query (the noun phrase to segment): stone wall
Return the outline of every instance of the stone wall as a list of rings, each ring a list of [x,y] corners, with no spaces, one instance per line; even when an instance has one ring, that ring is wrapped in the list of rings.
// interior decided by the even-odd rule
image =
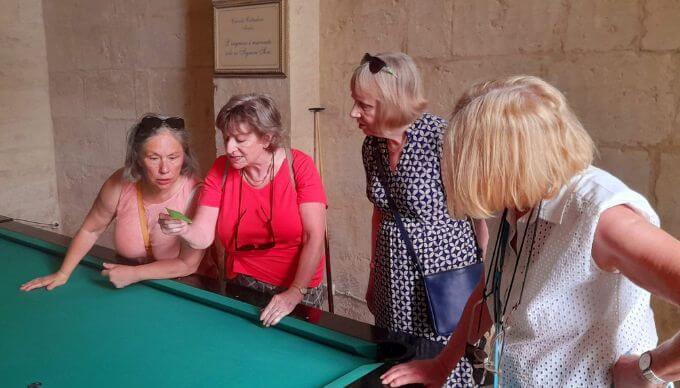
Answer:
[[[496,76],[524,73],[542,76],[563,90],[600,148],[599,164],[648,197],[661,216],[664,229],[680,238],[680,176],[676,170],[680,162],[680,45],[680,3],[674,0],[564,1],[524,0],[515,2],[446,0],[289,0],[289,73],[286,79],[214,79],[212,72],[212,6],[210,0],[63,0],[59,1],[1,0],[0,35],[0,182],[4,186],[0,199],[14,216],[58,221],[60,209],[66,234],[75,233],[104,179],[123,163],[125,133],[138,117],[149,111],[186,117],[204,171],[221,151],[221,140],[215,141],[213,115],[233,93],[270,92],[278,102],[296,147],[312,153],[312,115],[306,110],[321,103],[327,110],[320,115],[332,254],[337,295],[336,310],[346,316],[371,321],[363,299],[368,274],[371,206],[366,199],[360,151],[363,134],[348,116],[352,103],[349,93],[349,76],[364,52],[405,51],[415,58],[423,75],[431,112],[447,117],[458,95],[473,82]],[[680,316],[677,309],[657,300],[653,301],[662,338],[677,330]]]
[[[64,0],[43,2],[49,66],[49,78],[56,153],[57,177],[65,233],[72,234],[77,230],[105,179],[123,164],[126,132],[142,114],[153,112],[184,117],[193,137],[193,142],[203,170],[208,169],[214,158],[214,135],[212,104],[212,5],[210,1],[174,0]],[[111,245],[110,233],[99,242]]]
[[[282,125],[290,129],[292,146],[312,155],[313,151],[313,115],[308,109],[319,105],[319,0],[287,0],[287,26],[288,44],[287,51],[288,67],[285,78],[235,78],[215,77],[214,110],[216,115],[232,95],[246,93],[263,93],[271,95],[277,104],[282,115]],[[216,151],[219,156],[225,152],[221,133],[216,133]]]
[[[55,173],[55,159],[49,96],[48,67],[45,43],[45,33],[41,0],[5,0],[0,3],[0,74],[0,187],[0,214],[48,223],[59,221],[59,211]]]
[[[457,97],[475,81],[511,74],[530,74],[542,77],[562,89],[600,148],[599,164],[645,195],[659,212],[664,228],[676,237],[680,237],[680,200],[678,167],[680,163],[680,26],[680,3],[672,0],[642,0],[608,1],[567,0],[563,1],[526,0],[513,2],[482,0],[473,2],[462,0],[330,0],[321,2],[321,102],[327,109],[323,116],[326,180],[330,206],[330,225],[337,290],[339,312],[356,318],[370,320],[363,301],[369,263],[371,206],[365,197],[365,184],[360,152],[363,135],[348,115],[352,105],[349,93],[349,76],[365,52],[403,51],[414,57],[422,73],[431,112],[448,117]],[[666,338],[680,328],[680,311],[658,300],[654,304],[661,337]]]

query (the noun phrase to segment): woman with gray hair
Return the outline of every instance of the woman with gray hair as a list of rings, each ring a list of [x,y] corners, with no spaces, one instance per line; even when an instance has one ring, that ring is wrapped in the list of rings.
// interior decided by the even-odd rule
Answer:
[[[275,325],[299,303],[320,307],[324,296],[322,285],[323,269],[324,233],[326,221],[326,199],[320,176],[311,158],[302,152],[288,149],[288,132],[283,128],[279,111],[271,97],[259,94],[234,95],[220,111],[216,120],[216,127],[223,133],[226,155],[218,158],[206,177],[195,218],[191,224],[162,215],[159,221],[164,232],[172,236],[180,236],[194,248],[205,249],[213,242],[216,233],[227,253],[226,275],[237,283],[274,296],[259,317],[265,326]]]
[[[189,145],[189,134],[184,127],[184,119],[148,114],[143,117],[128,133],[125,166],[115,172],[105,181],[92,207],[70,245],[60,269],[52,274],[29,281],[21,286],[21,290],[27,291],[41,287],[51,290],[66,283],[72,272],[112,221],[116,220],[114,235],[115,248],[118,254],[129,259],[154,259],[155,261],[145,265],[131,266],[105,263],[102,273],[118,288],[146,279],[168,278],[184,276],[194,273],[200,264],[203,252],[181,243],[181,239],[163,234],[157,224],[158,214],[168,208],[191,214],[194,207],[193,196],[201,181],[196,178],[197,166],[196,159]]]

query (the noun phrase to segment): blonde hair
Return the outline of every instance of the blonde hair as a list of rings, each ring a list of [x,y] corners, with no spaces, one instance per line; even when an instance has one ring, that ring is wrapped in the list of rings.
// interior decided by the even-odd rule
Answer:
[[[576,174],[590,165],[594,157],[595,147],[592,140],[568,105],[565,97],[556,88],[539,78],[530,76],[514,76],[476,84],[463,94],[454,109],[444,142],[442,170],[449,209],[457,218],[465,215],[477,218],[488,218],[495,212],[505,208],[524,210],[534,207],[543,199],[552,198]]]
[[[395,128],[404,126],[409,124],[419,117],[425,109],[427,101],[424,97],[422,82],[419,71],[411,58],[403,53],[398,52],[394,53],[382,53],[375,56],[384,61],[391,68],[392,74],[384,69],[374,74],[370,71],[368,62],[362,64],[355,69],[351,79],[351,90],[373,97],[377,100],[376,112],[377,124],[385,128]]]

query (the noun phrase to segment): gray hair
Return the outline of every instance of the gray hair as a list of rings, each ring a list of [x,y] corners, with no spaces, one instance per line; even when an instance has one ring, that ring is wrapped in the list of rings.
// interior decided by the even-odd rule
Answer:
[[[171,117],[153,113],[147,113],[128,131],[127,138],[126,156],[123,173],[123,178],[134,183],[145,176],[143,168],[141,164],[141,155],[144,144],[151,138],[165,131],[171,134],[180,144],[184,152],[184,159],[180,174],[187,176],[193,176],[197,174],[198,168],[198,162],[196,157],[190,146],[190,134],[182,124],[182,128],[174,128],[166,123],[165,120]],[[149,117],[153,118],[157,118],[164,121],[159,126],[151,128],[141,126],[144,119]]]
[[[268,135],[271,137],[270,142],[270,146],[274,149],[281,146],[287,146],[289,142],[289,133],[281,124],[281,115],[272,97],[265,94],[240,94],[232,96],[226,104],[221,109],[216,118],[216,127],[225,135],[228,130],[238,129],[238,125],[243,123],[248,124],[259,137]]]

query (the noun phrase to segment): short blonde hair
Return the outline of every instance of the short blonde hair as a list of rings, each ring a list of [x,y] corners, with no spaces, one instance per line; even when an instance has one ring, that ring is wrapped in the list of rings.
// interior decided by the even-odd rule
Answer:
[[[477,218],[487,218],[503,208],[526,210],[537,205],[541,200],[553,197],[574,175],[588,167],[592,162],[595,151],[593,141],[568,105],[565,97],[556,88],[539,78],[530,76],[514,76],[476,84],[463,94],[454,109],[444,143],[442,172],[450,211],[457,217],[466,216]]]
[[[420,74],[413,60],[406,54],[399,52],[395,53],[383,53],[376,55],[390,67],[393,73],[382,70],[374,74],[370,71],[368,61],[355,69],[351,79],[351,90],[373,97],[377,100],[377,124],[382,127],[391,128],[401,127],[410,124],[422,114],[427,104],[424,94]]]
[[[275,102],[272,97],[266,94],[243,94],[233,95],[226,104],[222,107],[217,116],[216,121],[216,126],[225,136],[227,131],[239,131],[238,124],[248,124],[258,137],[270,136],[270,146],[274,149],[280,146],[287,146],[289,141],[289,136],[288,131],[281,125],[281,114]]]

